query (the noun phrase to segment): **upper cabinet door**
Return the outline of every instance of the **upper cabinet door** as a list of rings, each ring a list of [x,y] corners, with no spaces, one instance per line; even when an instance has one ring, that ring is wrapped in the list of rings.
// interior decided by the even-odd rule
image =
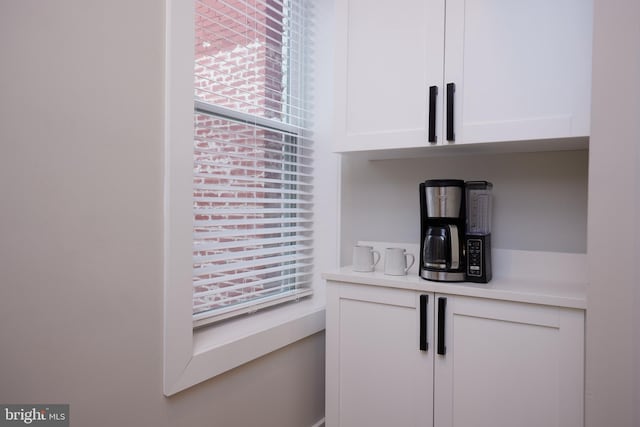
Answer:
[[[429,132],[429,87],[435,86],[439,94],[433,100],[435,111],[432,115],[435,136],[439,142],[442,138],[441,126],[442,122],[444,39],[444,0],[336,0],[336,46],[335,105],[336,151],[349,151],[426,146]]]
[[[590,100],[592,36],[592,0],[446,0],[446,24],[445,83],[455,83],[454,116],[455,143],[493,142],[588,136],[590,128]]]

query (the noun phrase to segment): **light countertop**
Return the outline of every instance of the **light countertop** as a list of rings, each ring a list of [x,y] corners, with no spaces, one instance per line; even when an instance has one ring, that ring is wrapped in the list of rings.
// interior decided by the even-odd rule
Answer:
[[[325,272],[321,275],[326,281],[351,283],[428,292],[467,296],[580,309],[587,309],[586,291],[587,285],[586,272],[586,256],[573,254],[538,253],[515,251],[502,251],[505,253],[496,253],[498,263],[509,264],[509,268],[494,268],[494,278],[487,284],[464,282],[435,282],[422,279],[413,268],[407,276],[395,276],[385,275],[382,271],[366,272],[353,272],[351,265],[334,270]],[[531,264],[543,267],[541,268],[530,268]],[[523,262],[523,256],[527,261]]]
[[[557,306],[569,308],[586,309],[586,283],[575,283],[549,280],[541,281],[531,279],[513,278],[495,278],[487,284],[481,284],[465,282],[456,283],[434,282],[423,279],[414,274],[403,276],[390,276],[378,271],[367,273],[353,272],[350,265],[337,270],[323,273],[322,277],[328,281],[352,283],[428,292],[443,293],[457,295]]]

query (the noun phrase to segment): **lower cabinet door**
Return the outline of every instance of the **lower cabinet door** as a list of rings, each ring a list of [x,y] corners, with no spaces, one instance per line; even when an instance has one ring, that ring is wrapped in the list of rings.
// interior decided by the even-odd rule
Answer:
[[[446,354],[436,354],[434,374],[435,427],[583,427],[584,397],[584,311],[579,310],[467,297],[436,295],[436,300],[446,298],[445,316],[435,316],[445,321],[444,325],[436,324],[436,331],[444,330]]]
[[[422,300],[428,299],[425,313],[421,308],[420,294],[412,291],[327,282],[327,316],[326,339],[327,346],[326,423],[328,427],[342,426],[347,427],[433,426],[433,330],[433,293]],[[429,344],[426,351],[420,349],[421,322],[427,335],[422,338]]]

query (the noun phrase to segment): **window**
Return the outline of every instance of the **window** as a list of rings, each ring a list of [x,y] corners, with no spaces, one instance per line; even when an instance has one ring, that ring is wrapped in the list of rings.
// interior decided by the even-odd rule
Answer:
[[[339,160],[331,151],[332,2],[301,0],[269,0],[237,3],[230,0],[166,0],[165,172],[164,237],[164,393],[168,396],[323,330],[324,326],[324,283],[320,274],[339,265]],[[223,54],[227,65],[255,64],[237,80],[211,71],[210,59]],[[303,53],[311,56],[314,66],[312,84],[303,87],[305,73]],[[302,42],[311,38],[324,42],[303,51]],[[207,16],[203,8],[222,8],[223,14]],[[290,298],[300,301],[262,310],[268,304],[285,302]],[[304,105],[303,89],[314,100],[313,105]],[[309,109],[313,109],[313,122],[305,122]],[[314,22],[301,24],[303,16],[312,16]],[[275,263],[248,267],[263,260]],[[220,25],[234,30],[226,35]],[[238,43],[242,36],[252,43]],[[200,32],[197,25],[209,26]],[[207,327],[194,327],[215,321]]]
[[[302,105],[305,64],[305,0],[196,0],[195,20],[194,121],[195,126],[193,183],[194,187],[193,312],[195,327],[307,296],[311,293],[312,261],[313,151],[304,126],[307,115]]]

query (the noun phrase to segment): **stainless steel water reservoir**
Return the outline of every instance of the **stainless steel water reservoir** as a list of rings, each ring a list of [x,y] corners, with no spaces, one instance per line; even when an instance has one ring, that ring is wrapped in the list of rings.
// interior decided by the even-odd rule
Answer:
[[[431,218],[459,218],[461,214],[461,206],[464,190],[464,181],[452,180],[432,180],[427,182],[425,187],[427,207],[427,216]]]

